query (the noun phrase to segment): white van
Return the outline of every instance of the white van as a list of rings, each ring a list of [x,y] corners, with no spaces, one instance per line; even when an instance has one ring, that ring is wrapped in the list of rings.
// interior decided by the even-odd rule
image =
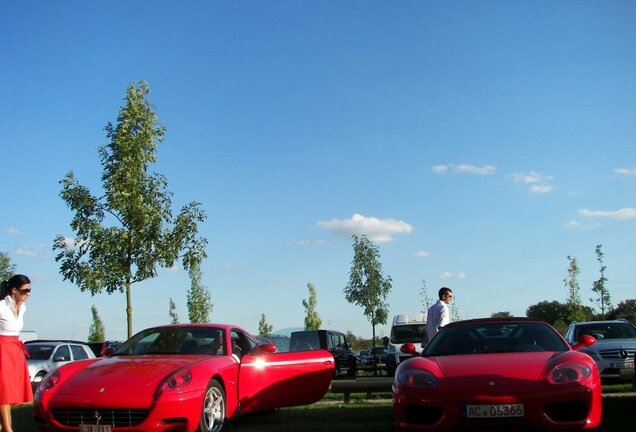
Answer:
[[[413,356],[401,352],[400,349],[403,344],[409,342],[415,344],[419,352],[422,346],[425,342],[426,335],[425,331],[426,325],[426,313],[413,313],[409,314],[401,314],[394,316],[391,329],[388,347],[387,362],[387,374],[393,375],[399,363]]]

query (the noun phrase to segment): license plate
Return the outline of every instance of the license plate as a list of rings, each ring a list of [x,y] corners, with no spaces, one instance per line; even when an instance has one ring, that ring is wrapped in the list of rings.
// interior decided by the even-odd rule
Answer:
[[[80,424],[79,427],[80,425],[79,431],[82,432],[112,432],[111,425],[98,425]]]
[[[465,418],[499,418],[524,417],[524,404],[482,404],[480,405],[467,405],[465,408]]]
[[[632,361],[628,361],[630,362],[612,363],[611,366],[612,368],[623,369],[634,369],[634,362]]]

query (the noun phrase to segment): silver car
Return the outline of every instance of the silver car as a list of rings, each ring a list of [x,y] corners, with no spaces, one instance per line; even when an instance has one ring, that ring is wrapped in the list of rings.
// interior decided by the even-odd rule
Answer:
[[[597,363],[601,378],[608,379],[623,379],[632,378],[634,374],[634,361],[636,350],[636,326],[626,320],[620,319],[618,320],[579,322],[573,322],[566,331],[565,338],[571,344],[575,344],[581,335],[590,335],[596,338],[597,342],[593,346],[580,349],[594,359]]]
[[[31,382],[34,387],[38,385],[47,373],[58,368],[59,366],[73,361],[96,358],[95,355],[88,345],[79,342],[69,341],[39,341],[30,341],[25,344],[30,356],[27,360],[28,368]]]

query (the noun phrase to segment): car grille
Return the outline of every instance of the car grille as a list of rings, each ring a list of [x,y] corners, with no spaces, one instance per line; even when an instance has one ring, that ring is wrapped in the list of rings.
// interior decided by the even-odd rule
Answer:
[[[405,419],[408,424],[431,425],[438,422],[442,417],[444,412],[442,408],[434,406],[406,405],[405,408]]]
[[[555,422],[568,422],[583,421],[588,414],[589,408],[586,402],[582,401],[566,401],[568,402],[563,402],[548,404],[545,407],[545,414]]]
[[[600,350],[600,354],[603,359],[622,360],[628,358],[635,358],[636,348],[615,348],[617,349]],[[625,352],[628,355],[625,358]]]
[[[115,427],[124,427],[135,426],[144,421],[148,414],[148,409],[113,409],[101,408],[97,409],[93,408],[57,408],[52,410],[52,414],[56,421],[66,426],[77,426],[80,424],[96,424],[99,417],[99,424],[108,425]]]

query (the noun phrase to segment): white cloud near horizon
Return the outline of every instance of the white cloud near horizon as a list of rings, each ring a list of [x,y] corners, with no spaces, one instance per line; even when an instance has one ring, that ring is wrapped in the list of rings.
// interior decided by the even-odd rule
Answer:
[[[17,229],[11,227],[6,230],[6,231],[8,235],[12,236],[16,236],[20,234],[20,231]]]
[[[597,223],[591,224],[585,224],[573,219],[566,223],[565,226],[566,228],[571,229],[584,231],[588,231],[596,228],[600,226],[601,225]]]
[[[636,219],[636,208],[624,208],[614,211],[598,210],[580,209],[579,212],[582,216],[589,218],[604,218],[622,221],[633,219]]]
[[[430,256],[431,255],[430,252],[429,252],[425,250],[420,250],[413,253],[414,256],[421,257],[425,258]]]
[[[449,172],[460,174],[466,174],[489,175],[496,173],[496,167],[492,165],[488,165],[478,166],[470,164],[440,164],[433,167],[433,171],[439,174],[443,174]]]
[[[414,231],[414,227],[406,222],[400,220],[390,219],[381,219],[374,217],[367,217],[357,213],[348,219],[333,219],[326,221],[320,221],[316,222],[317,226],[328,230],[341,237],[349,238],[353,235],[366,235],[371,241],[381,243],[393,241],[395,236],[399,234],[409,234]]]
[[[618,168],[614,169],[614,172],[619,175],[630,176],[636,176],[636,167],[632,167],[634,168]]]
[[[309,248],[317,248],[328,247],[329,243],[323,240],[301,240],[296,242],[292,242],[288,243],[292,246],[295,246]]]

